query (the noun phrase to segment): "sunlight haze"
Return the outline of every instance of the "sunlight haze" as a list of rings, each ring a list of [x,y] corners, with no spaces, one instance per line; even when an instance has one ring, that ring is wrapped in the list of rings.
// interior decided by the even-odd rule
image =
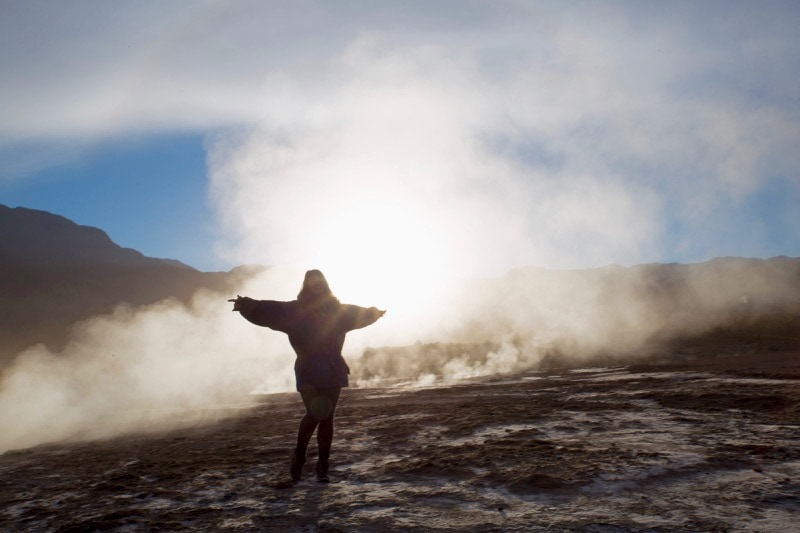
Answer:
[[[425,262],[432,247],[438,249],[431,263],[459,275],[496,275],[522,265],[575,268],[646,262],[698,262],[717,256],[800,255],[798,232],[800,113],[795,95],[799,51],[796,30],[800,10],[794,2],[570,2],[407,2],[363,6],[353,2],[86,2],[27,2],[0,6],[2,124],[0,128],[0,203],[47,210],[107,231],[116,242],[155,257],[173,257],[203,270],[228,269],[241,263],[300,263],[310,268],[319,257],[308,233],[333,211],[381,209],[361,204],[399,198],[396,216],[410,217],[399,247]],[[397,231],[383,225],[386,240],[397,241]],[[427,238],[411,246],[424,226]],[[327,246],[354,251],[356,245]]]
[[[106,232],[114,243],[152,257],[176,259],[202,271],[229,271],[236,284],[230,295],[200,291],[185,304],[171,299],[135,308],[126,305],[71,325],[65,346],[31,345],[16,355],[0,378],[0,451],[61,439],[103,436],[200,420],[210,405],[247,403],[256,394],[291,391],[294,354],[283,335],[248,323],[231,310],[230,297],[294,300],[307,269],[321,269],[341,301],[388,311],[374,326],[349,333],[344,351],[356,385],[405,382],[426,385],[533,368],[549,356],[581,362],[594,355],[644,357],[674,338],[714,331],[738,317],[760,318],[796,307],[796,257],[800,257],[800,3],[793,1],[591,1],[446,0],[437,2],[101,0],[49,1],[0,1],[0,205],[46,211]]]

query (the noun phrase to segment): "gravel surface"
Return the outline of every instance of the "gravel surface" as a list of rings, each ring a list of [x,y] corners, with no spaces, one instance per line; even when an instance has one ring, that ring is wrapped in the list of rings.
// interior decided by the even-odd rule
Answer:
[[[678,363],[541,370],[467,382],[457,385],[411,389],[379,388],[345,390],[338,410],[330,484],[317,483],[313,475],[315,444],[312,440],[304,480],[293,485],[288,478],[288,461],[302,407],[298,394],[270,395],[222,422],[166,433],[120,437],[108,441],[52,444],[0,454],[0,530],[5,531],[574,531],[615,532],[642,531],[791,531],[800,518],[800,351],[720,357]]]

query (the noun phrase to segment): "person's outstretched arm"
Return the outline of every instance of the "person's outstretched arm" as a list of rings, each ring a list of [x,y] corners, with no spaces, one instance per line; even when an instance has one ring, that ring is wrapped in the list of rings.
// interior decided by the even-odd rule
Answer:
[[[246,319],[254,324],[283,332],[288,332],[290,325],[292,314],[292,306],[290,302],[275,301],[269,300],[257,300],[247,297],[237,296],[237,298],[228,301],[233,302],[233,311],[238,311]]]
[[[354,305],[344,304],[341,307],[342,318],[345,330],[350,330],[359,329],[370,325],[374,323],[387,312],[374,307],[367,308]]]

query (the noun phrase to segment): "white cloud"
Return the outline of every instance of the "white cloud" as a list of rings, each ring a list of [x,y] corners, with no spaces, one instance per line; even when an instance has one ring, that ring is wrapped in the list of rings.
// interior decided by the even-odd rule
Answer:
[[[621,261],[649,259],[625,249],[647,250],[677,218],[694,226],[746,201],[772,179],[792,179],[799,166],[800,111],[792,95],[799,57],[790,29],[799,12],[790,5],[711,7],[678,4],[667,7],[622,3],[580,5],[460,2],[446,9],[421,4],[385,5],[368,9],[351,3],[227,2],[116,4],[86,2],[66,6],[28,2],[3,19],[0,100],[5,103],[0,138],[7,151],[24,142],[88,140],[133,132],[193,130],[212,132],[212,191],[230,237],[224,245],[252,261],[265,256],[269,262],[298,258],[297,239],[273,233],[265,247],[262,209],[282,225],[297,226],[300,214],[288,207],[351,191],[403,190],[415,199],[460,255],[467,248],[486,250],[497,266],[533,261],[554,264],[622,256]],[[580,258],[552,241],[525,243],[525,237],[548,226],[573,240],[569,247],[595,250]],[[621,207],[613,212],[587,197],[586,190]]]

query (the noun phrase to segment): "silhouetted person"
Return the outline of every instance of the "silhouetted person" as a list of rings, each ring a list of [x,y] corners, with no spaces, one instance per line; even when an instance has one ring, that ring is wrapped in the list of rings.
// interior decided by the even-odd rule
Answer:
[[[367,308],[341,303],[332,293],[324,276],[318,269],[306,272],[302,287],[295,301],[256,300],[246,297],[238,296],[232,308],[252,323],[286,333],[296,354],[295,371],[297,389],[300,393],[306,410],[299,427],[296,446],[292,453],[290,470],[293,481],[300,481],[307,448],[314,431],[317,427],[318,457],[316,468],[317,480],[324,482],[328,481],[328,468],[334,428],[333,419],[341,388],[349,385],[349,369],[341,354],[347,331],[367,327],[386,313],[374,307]]]

